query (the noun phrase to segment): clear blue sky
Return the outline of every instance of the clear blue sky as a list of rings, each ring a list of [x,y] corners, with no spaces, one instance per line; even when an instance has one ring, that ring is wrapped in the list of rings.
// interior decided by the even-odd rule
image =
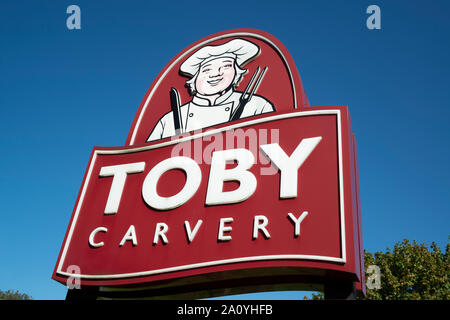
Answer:
[[[0,5],[0,169],[0,290],[16,289],[39,299],[65,299],[66,288],[50,279],[93,146],[119,146],[124,144],[135,113],[146,91],[159,72],[173,56],[192,43],[212,33],[235,28],[256,28],[273,34],[288,48],[298,68],[311,105],[348,105],[358,143],[364,247],[371,252],[385,250],[404,238],[430,244],[433,240],[444,249],[450,234],[450,80],[450,42],[450,1],[227,1],[75,1],[2,1]],[[71,31],[66,28],[66,7],[76,3],[81,9],[81,30]],[[365,8],[376,3],[381,9],[381,30],[367,30]],[[303,298],[303,293],[256,294],[252,298]]]

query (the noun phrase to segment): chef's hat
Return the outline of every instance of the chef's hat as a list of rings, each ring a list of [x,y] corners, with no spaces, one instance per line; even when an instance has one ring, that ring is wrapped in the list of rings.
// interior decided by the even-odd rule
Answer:
[[[181,72],[192,77],[197,73],[201,65],[207,62],[217,58],[227,57],[235,59],[236,64],[241,67],[248,62],[259,53],[259,47],[253,43],[249,41],[241,39],[234,39],[226,43],[219,45],[205,46],[197,51],[184,61],[180,68]]]

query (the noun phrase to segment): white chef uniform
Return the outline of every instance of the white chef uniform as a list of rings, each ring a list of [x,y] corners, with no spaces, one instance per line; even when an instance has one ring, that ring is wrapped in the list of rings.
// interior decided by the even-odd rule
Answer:
[[[183,131],[187,132],[204,128],[228,122],[232,114],[238,105],[242,92],[236,92],[231,88],[221,96],[217,98],[214,105],[210,105],[209,100],[196,93],[191,102],[181,106],[180,110],[183,127]],[[176,135],[174,123],[173,113],[169,112],[160,119],[147,140],[152,141]],[[276,110],[269,101],[260,96],[254,95],[251,99],[245,106],[240,118],[244,118],[274,111]]]

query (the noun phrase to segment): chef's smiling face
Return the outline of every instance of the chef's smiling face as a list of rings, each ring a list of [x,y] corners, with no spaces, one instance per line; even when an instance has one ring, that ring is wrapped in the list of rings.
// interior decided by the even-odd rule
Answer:
[[[235,62],[234,59],[227,57],[222,57],[224,58],[219,58],[209,61],[201,66],[199,70],[199,73],[195,82],[196,91],[203,95],[214,95],[219,93],[227,89],[233,82],[236,73],[234,65]]]

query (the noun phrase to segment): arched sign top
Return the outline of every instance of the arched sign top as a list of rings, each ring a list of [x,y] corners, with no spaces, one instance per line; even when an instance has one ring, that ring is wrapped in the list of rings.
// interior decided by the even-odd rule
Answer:
[[[189,46],[172,59],[160,73],[148,90],[136,114],[126,141],[126,145],[137,145],[174,136],[178,133],[183,133],[205,128],[267,113],[278,113],[296,110],[301,111],[309,105],[296,67],[290,54],[278,39],[268,33],[254,29],[235,29],[211,35]]]

